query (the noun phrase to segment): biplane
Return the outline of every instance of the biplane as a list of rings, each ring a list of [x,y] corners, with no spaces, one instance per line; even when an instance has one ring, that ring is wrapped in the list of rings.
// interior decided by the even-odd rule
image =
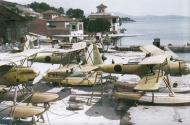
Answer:
[[[72,47],[68,49],[60,49],[52,48],[46,49],[40,52],[35,56],[32,57],[27,60],[33,62],[49,63],[56,64],[60,64],[64,65],[70,63],[72,63],[73,60],[80,62],[80,52],[81,52],[85,51],[86,47],[86,43],[84,42],[78,42],[80,43],[76,43],[72,44]]]
[[[9,101],[13,101],[14,99],[14,103],[8,104],[0,104],[0,115],[2,119],[5,118],[10,118],[11,123],[16,119],[26,118],[31,117],[34,124],[36,122],[35,120],[35,116],[38,117],[42,117],[42,114],[48,109],[49,103],[54,101],[59,97],[57,94],[51,93],[36,93],[32,91],[32,90],[28,88],[28,84],[34,80],[37,75],[37,73],[30,67],[24,67],[23,65],[25,61],[29,57],[33,56],[39,52],[43,50],[41,49],[30,49],[32,50],[27,50],[25,51],[12,54],[13,53],[5,53],[1,55],[0,62],[0,97],[3,101],[7,100]],[[43,103],[44,103],[44,109],[43,107],[27,105],[30,103],[34,104]],[[22,100],[17,103],[17,98],[21,98],[19,97],[23,97]],[[22,103],[26,101],[27,99],[27,103]],[[16,91],[11,91],[14,89]],[[27,90],[29,91],[24,91]]]
[[[171,53],[166,53],[158,48],[154,46],[150,45],[146,46],[141,47],[141,49],[149,55],[149,56],[143,59],[142,61],[134,65],[140,65],[147,68],[140,78],[142,78],[133,88],[134,92],[115,92],[114,97],[118,99],[124,99],[148,103],[163,105],[179,105],[189,104],[190,102],[190,97],[189,95],[181,94],[175,94],[172,87],[169,77],[169,75],[176,75],[189,74],[190,72],[187,62],[186,62],[179,60],[173,59],[175,58],[170,56],[175,54]],[[170,93],[160,93],[158,92],[161,83],[164,83],[169,92]]]
[[[170,51],[164,51],[157,47],[153,45],[146,45],[139,48],[146,54],[146,57],[156,56],[160,56],[160,58],[165,57],[167,61],[166,65],[165,65],[162,67],[165,73],[173,76],[177,76],[186,75],[190,73],[190,65],[189,63],[182,60],[177,59],[177,58],[176,54]],[[136,74],[142,77],[147,74],[148,71],[149,73],[149,68],[150,66],[144,65],[143,65],[138,62],[137,63],[131,64],[105,64],[100,66],[100,70],[104,71],[102,72],[110,73],[127,74]],[[152,69],[156,69],[160,68],[156,65],[154,65],[150,67],[154,68]],[[157,60],[156,58],[153,60],[149,60],[152,61]]]
[[[98,49],[97,46],[92,44],[92,45],[89,46],[87,51],[85,54],[85,64],[81,65],[82,64],[68,64],[64,66],[57,69],[52,70],[47,72],[46,76],[44,76],[43,80],[49,83],[51,83],[55,85],[68,86],[91,86],[95,84],[100,80],[101,74],[100,72],[96,72],[96,71],[99,67],[97,66],[103,63]]]
[[[9,99],[11,100],[14,98],[12,89],[16,87],[19,91],[17,92],[19,92],[18,96],[22,97],[24,95],[29,94],[30,96],[30,103],[48,103],[54,101],[59,97],[57,94],[53,93],[36,93],[32,91],[31,85],[38,74],[34,71],[31,67],[23,66],[24,63],[29,57],[34,56],[39,52],[43,50],[44,49],[32,49],[17,53],[13,53],[15,54],[9,53],[5,53],[3,56],[3,53],[0,59],[0,86],[0,92],[1,94],[0,99],[5,100]]]

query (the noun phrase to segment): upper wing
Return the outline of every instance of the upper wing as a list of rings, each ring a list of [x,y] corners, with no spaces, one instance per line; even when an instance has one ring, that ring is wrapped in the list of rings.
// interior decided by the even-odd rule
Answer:
[[[112,37],[114,38],[115,37],[131,37],[142,36],[144,34],[126,34],[120,33],[122,34],[110,34],[107,36]],[[106,35],[107,34],[103,35],[105,38]]]
[[[44,48],[39,48],[41,49],[34,49],[26,50],[22,52],[18,53],[14,53],[13,55],[13,53],[9,53],[5,54],[2,56],[1,55],[0,62],[0,66],[6,65],[20,61],[24,60],[44,50],[42,49]]]
[[[159,64],[163,64],[166,60],[167,57],[164,55],[155,55],[157,56],[152,56],[144,58],[140,63],[139,61],[139,64],[146,65]]]
[[[165,53],[167,56],[168,57],[173,57],[173,59],[176,59],[180,57],[167,47],[164,47],[165,51]]]
[[[155,73],[154,75],[142,77],[144,78],[140,80],[137,85],[134,89],[140,91],[155,91],[159,89],[160,84],[162,81],[164,76],[162,75],[158,75],[159,72]]]
[[[53,36],[51,37],[58,38],[71,37],[88,37],[88,35],[51,35]]]
[[[76,52],[80,50],[82,50],[86,48],[86,42],[77,42],[79,43],[75,43],[72,45],[72,49],[60,49],[50,48],[46,49],[43,51],[41,52],[53,53],[64,54],[69,53]]]
[[[159,55],[164,55],[169,58],[172,57],[175,59],[179,57],[167,47],[164,47],[165,51],[153,45],[144,45],[146,46],[141,46],[140,49],[142,51],[146,54],[151,54],[152,56]]]
[[[22,52],[14,54],[12,54],[13,58],[15,56],[19,56],[28,57],[32,56],[40,52],[41,52],[46,48],[40,48],[36,49],[32,49],[26,50]]]
[[[164,53],[164,51],[157,47],[153,45],[144,45],[146,46],[141,46],[140,49],[142,51],[146,54],[157,55],[163,55]]]

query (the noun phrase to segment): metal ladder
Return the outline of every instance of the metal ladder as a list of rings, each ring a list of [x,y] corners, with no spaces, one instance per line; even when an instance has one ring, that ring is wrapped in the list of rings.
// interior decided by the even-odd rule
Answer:
[[[101,103],[103,99],[104,86],[103,85],[102,75],[102,71],[97,71],[96,74],[94,83],[92,87],[92,90],[91,97],[92,98],[88,99],[87,104],[90,105],[92,104],[92,102],[94,95],[94,90],[95,92],[94,88],[97,86],[95,85],[100,85],[101,87]]]

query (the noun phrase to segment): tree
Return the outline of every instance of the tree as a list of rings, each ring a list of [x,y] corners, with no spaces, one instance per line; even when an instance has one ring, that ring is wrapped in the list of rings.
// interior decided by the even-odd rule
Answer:
[[[96,19],[94,20],[89,20],[87,25],[86,28],[87,26],[87,31],[90,32],[106,32],[110,30],[110,27],[111,25],[109,21],[105,19]]]
[[[59,7],[57,10],[60,14],[64,14],[64,10],[63,7]]]
[[[66,15],[72,18],[76,18],[81,19],[85,18],[84,13],[84,11],[80,9],[74,9],[70,8],[66,13]]]
[[[51,7],[47,4],[43,2],[42,3],[34,2],[32,3],[27,5],[35,11],[41,13],[41,12],[49,10]]]
[[[54,7],[52,7],[46,3],[42,2],[43,3],[34,2],[30,4],[27,5],[35,11],[41,13],[48,10],[53,10],[61,14],[64,14],[64,9],[61,7],[58,8],[58,9]]]
[[[84,31],[87,31],[88,32],[89,19],[90,18],[83,18],[82,23],[83,21],[83,25]]]

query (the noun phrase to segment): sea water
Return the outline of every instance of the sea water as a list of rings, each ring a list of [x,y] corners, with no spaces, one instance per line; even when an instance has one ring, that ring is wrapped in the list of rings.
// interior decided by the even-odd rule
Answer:
[[[127,29],[127,33],[143,34],[142,36],[134,37],[126,37],[121,39],[118,43],[119,44],[124,46],[131,45],[141,45],[152,44],[154,38],[160,38],[161,45],[165,45],[169,44],[176,45],[187,45],[187,43],[190,43],[190,18],[184,17],[160,17],[161,18],[155,17],[150,18],[152,17],[144,18],[146,17],[136,18],[136,22],[128,23],[123,23],[122,26],[123,27]],[[179,56],[186,60],[190,60],[190,53],[180,53]]]

